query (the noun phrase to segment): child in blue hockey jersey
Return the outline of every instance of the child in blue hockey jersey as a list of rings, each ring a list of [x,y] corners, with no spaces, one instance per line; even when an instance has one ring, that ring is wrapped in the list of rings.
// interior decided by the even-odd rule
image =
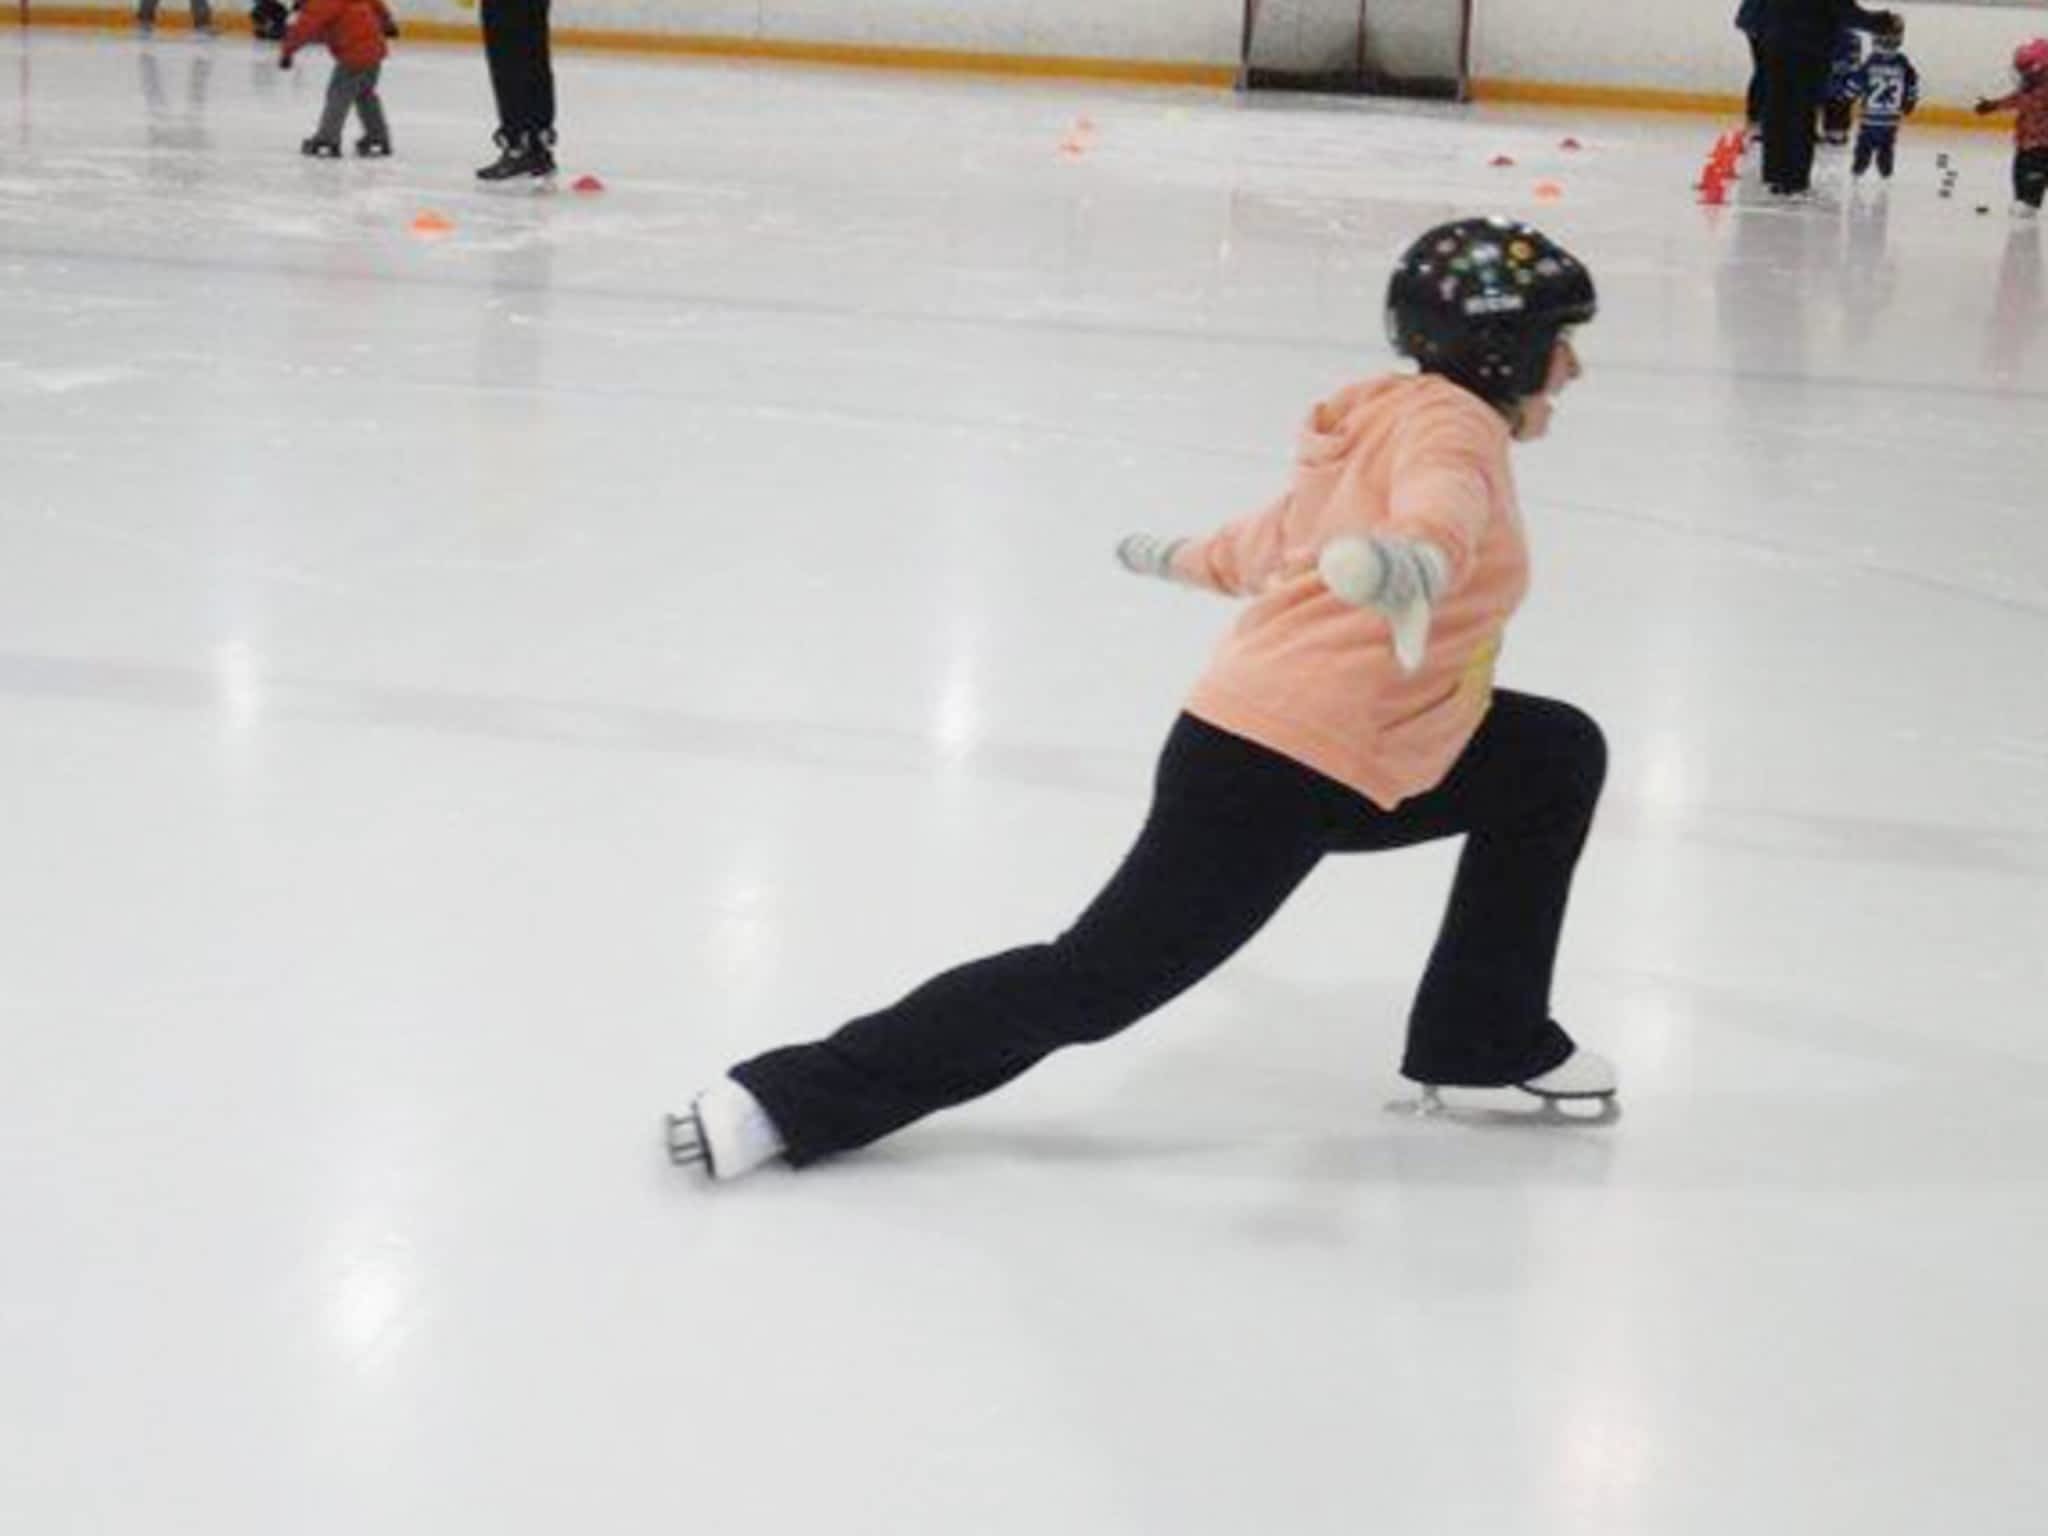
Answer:
[[[1872,54],[1852,75],[1847,86],[1862,108],[1861,125],[1854,152],[1853,173],[1860,178],[1874,163],[1882,177],[1888,180],[1893,175],[1896,140],[1902,119],[1917,110],[1920,83],[1915,67],[1903,51],[1904,19],[1893,15],[1888,25],[1876,31]]]

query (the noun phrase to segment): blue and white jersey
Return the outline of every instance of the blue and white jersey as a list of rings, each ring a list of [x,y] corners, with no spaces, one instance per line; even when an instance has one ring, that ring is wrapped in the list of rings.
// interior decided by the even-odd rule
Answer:
[[[1863,39],[1858,31],[1846,27],[1837,32],[1830,59],[1828,89],[1828,100],[1839,103],[1853,100],[1853,81],[1865,59]]]
[[[1896,130],[1901,119],[1915,110],[1918,104],[1919,82],[1916,68],[1902,51],[1876,51],[1854,73],[1849,82],[1851,96],[1862,103],[1862,124],[1867,129]]]

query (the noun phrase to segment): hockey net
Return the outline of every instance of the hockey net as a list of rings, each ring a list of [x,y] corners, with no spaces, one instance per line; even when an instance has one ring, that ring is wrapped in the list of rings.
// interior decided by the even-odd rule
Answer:
[[[1462,100],[1467,93],[1473,0],[1246,0],[1239,88],[1400,95]]]

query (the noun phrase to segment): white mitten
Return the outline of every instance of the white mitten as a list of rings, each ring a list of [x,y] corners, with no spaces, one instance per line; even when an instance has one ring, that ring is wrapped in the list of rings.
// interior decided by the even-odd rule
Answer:
[[[1423,540],[1346,535],[1325,544],[1318,561],[1319,574],[1330,591],[1344,602],[1384,614],[1389,619],[1396,659],[1404,672],[1413,674],[1425,657],[1432,607],[1448,583],[1449,563],[1439,548]]]
[[[1172,567],[1173,556],[1184,540],[1162,538],[1152,534],[1136,533],[1124,537],[1116,546],[1116,559],[1129,572],[1170,580],[1174,579]]]

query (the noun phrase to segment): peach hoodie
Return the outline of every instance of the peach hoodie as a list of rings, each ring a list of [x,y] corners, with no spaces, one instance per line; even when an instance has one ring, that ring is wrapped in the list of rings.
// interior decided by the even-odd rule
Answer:
[[[1267,747],[1343,783],[1386,810],[1438,784],[1471,739],[1491,703],[1493,667],[1504,627],[1528,589],[1527,551],[1509,463],[1510,429],[1502,416],[1477,396],[1434,376],[1400,375],[1354,384],[1315,406],[1304,426],[1292,488],[1268,509],[1178,548],[1172,566],[1178,579],[1251,600],[1193,690],[1188,712],[1221,729]],[[1332,538],[1353,532],[1427,538],[1448,556],[1452,577],[1433,617],[1427,655],[1416,675],[1403,677],[1394,658],[1388,621],[1332,596],[1317,574],[1317,555]]]

